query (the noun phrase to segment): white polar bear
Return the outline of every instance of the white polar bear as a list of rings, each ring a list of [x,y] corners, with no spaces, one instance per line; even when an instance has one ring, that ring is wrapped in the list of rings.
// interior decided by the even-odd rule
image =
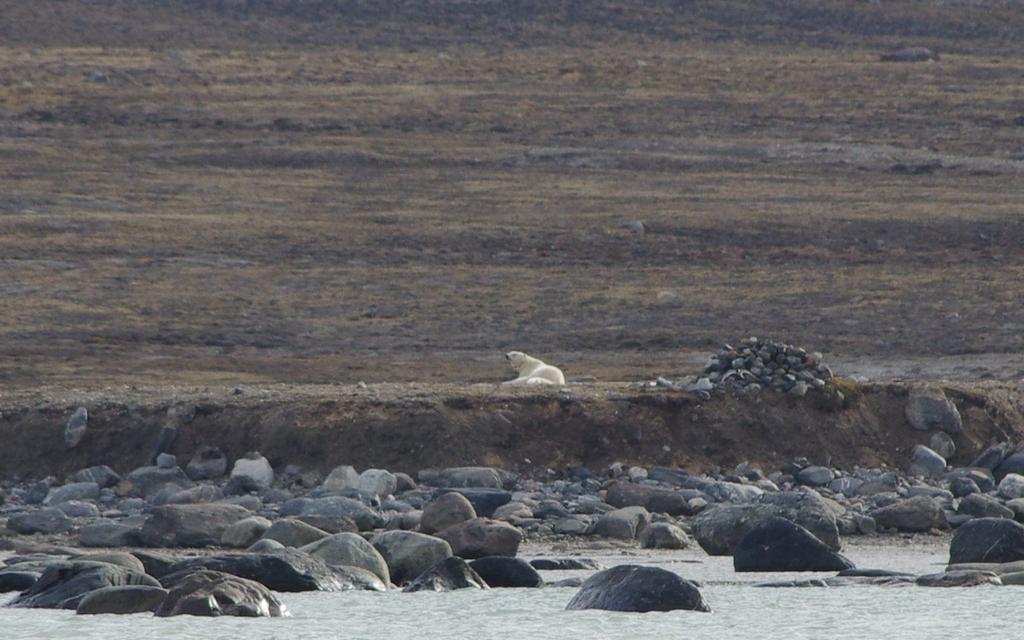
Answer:
[[[518,351],[514,351],[504,354],[511,366],[520,375],[515,379],[501,383],[507,385],[549,384],[565,385],[565,379],[561,370],[556,367],[546,364],[540,360]]]

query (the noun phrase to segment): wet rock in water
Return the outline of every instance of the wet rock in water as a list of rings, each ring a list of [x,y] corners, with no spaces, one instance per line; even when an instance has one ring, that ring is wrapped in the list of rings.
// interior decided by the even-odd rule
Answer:
[[[453,556],[444,559],[413,580],[404,588],[403,592],[431,591],[442,592],[465,588],[488,589],[488,585],[470,566],[465,560],[459,557]]]
[[[204,569],[219,571],[259,582],[270,589],[283,592],[373,590],[381,591],[386,588],[381,581],[371,574],[362,575],[331,566],[319,559],[293,549],[285,549],[271,553],[246,553],[225,555],[203,556],[181,560],[170,566],[168,576]]]
[[[113,614],[128,614],[154,612],[163,602],[168,595],[168,591],[160,587],[140,585],[106,587],[89,592],[77,606],[76,613],[82,615]]]
[[[801,571],[840,571],[853,568],[853,564],[843,556],[835,552],[805,529],[783,518],[773,517],[747,533],[733,550],[734,569],[738,572]]]
[[[869,514],[876,522],[879,527],[906,532],[927,532],[934,528],[945,528],[945,521],[942,510],[934,500],[925,496],[919,496],[872,510]]]
[[[1005,506],[996,499],[985,494],[979,493],[975,493],[965,497],[961,500],[956,513],[963,515],[969,515],[976,518],[1007,518],[1012,519],[1014,515],[1013,511]]]
[[[22,513],[15,514],[8,519],[6,524],[7,528],[19,534],[28,535],[39,533],[47,534],[62,533],[72,529],[72,520],[60,509],[50,507]]]
[[[457,524],[476,518],[477,514],[473,506],[467,498],[458,492],[449,492],[436,497],[424,506],[419,528],[423,533],[432,534]]]
[[[558,559],[538,558],[530,561],[530,564],[537,570],[555,571],[566,570],[599,570],[602,568],[600,564],[592,559],[582,558],[570,558]]]
[[[353,533],[338,533],[313,542],[300,548],[300,551],[322,560],[329,565],[336,566],[340,565],[361,568],[373,573],[386,585],[391,582],[390,572],[386,561],[373,545],[357,534]]]
[[[14,591],[20,592],[31,588],[37,581],[41,574],[33,571],[21,571],[13,569],[8,569],[0,571],[0,593],[6,593]]]
[[[674,573],[658,568],[633,565],[621,565],[596,573],[585,581],[578,592],[566,606],[566,610],[596,609],[631,612],[686,610],[707,612],[711,610],[696,585]]]
[[[827,467],[819,466],[810,466],[800,470],[795,477],[802,484],[817,487],[828,485],[834,478],[832,470]]]
[[[755,504],[721,505],[706,509],[693,519],[693,533],[699,544],[709,555],[730,555],[733,549],[750,530],[774,516],[783,517],[805,528],[835,551],[840,548],[839,534],[835,517],[821,498],[815,494],[802,492],[764,493]]]
[[[391,579],[394,583],[400,585],[412,580],[452,554],[452,549],[448,542],[437,537],[410,531],[386,531],[374,536],[369,541],[384,559],[388,566]]]
[[[945,460],[949,460],[956,452],[956,445],[950,435],[942,431],[937,431],[930,436],[929,443],[929,447]]]
[[[156,612],[157,617],[166,617],[180,615],[209,616],[278,617],[290,616],[287,609],[267,588],[257,582],[217,571],[203,570],[182,576],[174,581],[169,592]]]
[[[68,477],[69,481],[74,483],[85,482],[95,482],[101,489],[116,486],[121,480],[121,476],[107,465],[98,465],[79,470]]]
[[[37,582],[29,589],[21,594],[10,603],[11,607],[75,609],[88,593],[104,587],[132,585],[160,586],[155,579],[147,575],[112,564],[101,562],[57,562],[51,564],[45,569]]]
[[[595,524],[593,532],[602,537],[626,540],[634,540],[637,535],[650,521],[650,515],[644,507],[635,506],[622,508],[603,514]]]
[[[185,468],[185,472],[192,480],[215,479],[223,477],[227,470],[228,460],[223,451],[216,447],[205,446],[197,450]]]
[[[251,512],[237,505],[215,504],[181,505],[168,505],[154,508],[146,522],[139,531],[139,539],[144,546],[157,547],[199,547],[219,545],[225,530],[233,524],[250,516]]]
[[[490,556],[515,556],[523,536],[521,531],[508,523],[482,518],[477,518],[450,527],[438,533],[438,537],[448,542],[454,555],[468,559]]]
[[[930,574],[919,576],[916,580],[916,585],[924,587],[969,587],[987,585],[1002,585],[1000,578],[994,573],[986,571],[973,571],[963,570],[961,571],[949,571],[942,573]]]
[[[288,501],[281,508],[281,515],[312,516],[351,519],[357,526],[360,531],[367,531],[383,527],[386,523],[383,517],[378,513],[358,500],[340,496],[330,496],[321,498],[296,498]]]
[[[69,419],[65,426],[64,433],[64,444],[67,449],[75,448],[79,444],[86,434],[89,414],[86,407],[79,407]]]
[[[639,533],[638,540],[641,547],[647,549],[683,549],[689,547],[690,539],[682,528],[667,522],[656,522],[648,525]]]
[[[298,548],[328,537],[328,533],[299,520],[285,518],[273,522],[269,528],[264,534],[262,538],[276,540],[286,547]]]
[[[491,518],[498,508],[510,502],[513,495],[508,491],[499,489],[481,488],[454,488],[450,489],[440,489],[435,493],[435,497],[451,492],[456,492],[464,496],[473,506],[477,516]]]
[[[245,548],[249,547],[262,537],[271,526],[271,521],[261,516],[251,516],[238,521],[230,525],[221,536],[221,543],[225,546],[239,548]]]
[[[1024,526],[1012,520],[1001,518],[976,518],[965,523],[956,529],[950,544],[950,564],[986,562],[1004,563],[1024,560]]]
[[[939,55],[930,49],[923,47],[907,47],[896,51],[880,55],[880,61],[887,62],[898,62],[907,63],[916,62],[935,61],[939,60]]]
[[[942,476],[946,469],[946,460],[936,452],[929,448],[923,445],[915,445],[911,452],[911,464],[909,472],[914,475],[920,475],[932,477]]]
[[[905,408],[905,417],[913,429],[925,431],[940,430],[953,435],[961,433],[963,429],[961,416],[956,406],[949,400],[941,389],[925,387],[911,390]]]
[[[124,496],[149,497],[155,494],[169,484],[175,485],[182,489],[191,488],[194,484],[179,467],[164,469],[154,466],[147,466],[135,469],[118,485],[117,490],[118,494]]]
[[[53,505],[72,500],[94,500],[98,498],[100,494],[100,488],[98,484],[94,482],[77,482],[68,484],[52,489],[49,493],[45,501],[46,504]]]
[[[236,460],[231,472],[231,477],[247,477],[261,487],[268,487],[273,484],[274,476],[274,472],[268,460],[257,452],[250,452],[244,457]]]
[[[358,490],[367,494],[383,498],[395,493],[397,489],[397,478],[388,471],[380,469],[367,469],[360,474],[358,479],[357,486]]]
[[[522,559],[499,556],[481,558],[471,562],[470,566],[491,588],[530,588],[543,586],[544,582],[537,570],[529,563]]]

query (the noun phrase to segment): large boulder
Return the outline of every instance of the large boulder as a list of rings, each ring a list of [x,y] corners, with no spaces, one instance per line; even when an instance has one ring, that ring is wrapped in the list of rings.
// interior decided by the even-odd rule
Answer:
[[[297,519],[285,518],[273,522],[269,529],[261,536],[266,539],[276,540],[286,547],[298,548],[330,536],[327,532]]]
[[[157,547],[193,547],[216,546],[220,544],[224,532],[233,524],[250,516],[251,512],[241,506],[215,503],[211,504],[181,505],[167,505],[155,508],[146,522],[139,531],[139,539],[144,546]]]
[[[438,533],[438,537],[448,542],[451,546],[453,554],[463,558],[471,559],[489,556],[515,556],[523,536],[519,529],[507,523],[483,518],[477,518],[450,527]]]
[[[935,500],[926,496],[918,496],[872,510],[869,514],[875,521],[878,527],[897,530],[905,532],[927,532],[934,528],[945,528],[945,520],[942,510]]]
[[[979,518],[1014,518],[1014,512],[1005,506],[997,499],[982,493],[973,493],[961,499],[960,503],[957,509],[957,513],[961,515],[966,515]]]
[[[377,549],[362,537],[354,533],[338,533],[313,542],[300,548],[300,550],[333,566],[341,565],[362,568],[376,575],[385,585],[390,584],[391,578],[387,562]]]
[[[973,563],[1003,563],[1024,560],[1024,526],[1010,519],[998,518],[977,518],[966,522],[956,529],[950,544],[950,564]]]
[[[89,592],[81,601],[77,607],[76,613],[84,615],[107,614],[128,614],[154,612],[161,604],[168,594],[167,590],[155,586],[133,585],[106,587]]]
[[[162,468],[155,466],[145,466],[133,470],[117,487],[118,494],[124,496],[142,497],[147,498],[159,492],[168,484],[173,484],[182,489],[191,488],[194,484],[180,467]]]
[[[924,431],[940,430],[950,434],[960,434],[963,429],[962,418],[955,404],[950,401],[942,390],[937,388],[918,388],[910,391],[905,408],[905,416],[908,422],[913,429]]]
[[[6,524],[7,528],[19,534],[28,535],[39,533],[48,534],[67,532],[72,526],[72,521],[62,510],[50,507],[13,515],[8,519]]]
[[[82,469],[71,474],[68,478],[69,481],[74,483],[83,482],[94,482],[101,488],[107,488],[115,486],[121,481],[121,477],[110,467],[106,465],[99,465]]]
[[[32,571],[24,571],[12,569],[0,570],[0,594],[14,591],[21,592],[31,588],[38,580],[41,574],[40,572]]]
[[[618,508],[634,506],[640,506],[654,513],[666,513],[670,515],[686,515],[690,512],[686,498],[677,491],[651,485],[633,483],[629,482],[617,482],[608,489],[606,500],[608,504]]]
[[[397,479],[394,474],[382,469],[367,469],[360,474],[356,485],[358,490],[363,493],[380,498],[384,498],[395,493],[397,489]]]
[[[356,524],[361,532],[383,527],[386,523],[385,519],[377,512],[361,502],[351,498],[340,496],[329,496],[320,498],[295,498],[282,505],[281,514],[303,517],[308,516],[351,519]]]
[[[231,478],[245,477],[252,481],[260,487],[268,487],[273,484],[274,476],[274,472],[268,460],[257,452],[250,452],[244,457],[236,460],[230,475]]]
[[[1016,473],[1006,473],[1003,477],[998,486],[998,494],[1004,498],[1010,500],[1024,497],[1024,476]]]
[[[368,590],[383,591],[387,587],[372,574],[362,571],[348,571],[342,568],[330,566],[322,560],[293,549],[285,549],[270,553],[248,553],[225,555],[203,556],[181,560],[171,566],[165,579],[181,573],[207,569],[231,574],[258,582],[270,589],[283,592]]]
[[[710,555],[730,555],[732,550],[747,533],[773,516],[783,517],[805,528],[831,548],[838,551],[841,547],[835,516],[819,496],[808,492],[776,492],[762,494],[754,504],[722,505],[706,509],[693,519],[694,535],[701,547]]]
[[[45,504],[54,505],[69,501],[88,500],[96,500],[100,494],[100,486],[95,482],[87,481],[89,482],[74,482],[52,489],[45,500]]]
[[[830,548],[805,529],[783,518],[773,517],[747,533],[733,550],[734,571],[741,572],[805,571],[838,571],[855,568],[851,562]]]
[[[470,566],[484,581],[488,585],[493,588],[530,588],[543,586],[544,582],[537,570],[525,560],[500,556],[494,556],[477,559],[471,562]]]
[[[691,541],[689,537],[683,529],[673,524],[666,522],[656,522],[645,526],[638,536],[638,540],[642,548],[649,549],[683,549],[688,547]]]
[[[625,540],[633,540],[647,525],[650,521],[650,515],[644,507],[638,506],[620,508],[601,515],[595,524],[593,532],[601,537]]]
[[[416,532],[395,530],[382,532],[371,538],[370,543],[381,554],[388,566],[391,579],[394,583],[400,585],[409,582],[452,554],[452,549],[448,542],[436,537]]]
[[[141,528],[141,524],[134,518],[120,520],[100,519],[82,527],[78,530],[79,544],[84,547],[116,547],[137,546],[139,542],[139,532]]]
[[[281,617],[290,615],[285,606],[261,584],[238,576],[210,570],[203,570],[180,576],[168,584],[170,591],[156,612],[157,617],[181,615],[208,616]]]
[[[448,492],[456,492],[464,496],[472,505],[477,515],[481,517],[492,517],[498,508],[510,502],[512,494],[506,490],[486,488],[455,488],[451,489],[440,489],[435,492],[435,498]]]
[[[504,480],[503,473],[494,468],[486,467],[456,467],[444,469],[432,474],[430,470],[424,470],[419,473],[419,483],[440,487],[470,487],[504,489]]]
[[[112,552],[97,552],[86,554],[71,556],[67,560],[77,562],[103,562],[116,565],[140,573],[146,573],[145,565],[135,556],[126,552],[110,551]]]
[[[405,587],[404,592],[430,591],[443,592],[465,588],[488,589],[488,585],[481,578],[462,558],[452,556],[444,559],[416,578]]]
[[[476,518],[477,514],[473,506],[467,498],[458,492],[448,492],[435,498],[424,506],[419,528],[423,533],[432,534],[457,524]]]
[[[82,562],[56,562],[48,565],[34,585],[22,593],[9,604],[13,607],[76,609],[82,600],[88,593],[105,587],[133,585],[160,586],[154,578],[145,574],[110,563],[81,561]]]
[[[221,542],[223,546],[238,548],[245,548],[249,547],[262,537],[270,528],[272,523],[269,519],[259,516],[251,516],[238,521],[228,527],[221,536]]]
[[[660,568],[632,565],[620,565],[599,572],[587,579],[567,606],[566,610],[596,609],[632,612],[687,610],[709,612],[710,609],[696,585],[674,573]]]
[[[351,465],[341,465],[333,469],[324,480],[321,486],[328,491],[340,491],[345,489],[354,488],[358,486],[360,474]]]
[[[946,460],[939,454],[928,447],[919,444],[914,446],[911,452],[911,457],[910,474],[935,477],[943,475],[946,469]]]
[[[1017,451],[1005,457],[994,470],[995,477],[1001,479],[1010,473],[1024,475],[1024,451]]]

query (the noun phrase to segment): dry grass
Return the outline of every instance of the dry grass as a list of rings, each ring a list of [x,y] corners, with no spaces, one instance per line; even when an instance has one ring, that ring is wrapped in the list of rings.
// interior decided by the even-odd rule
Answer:
[[[561,33],[528,21],[519,37],[498,30],[491,45],[457,25],[435,29],[413,10],[407,19],[413,45],[387,46],[404,18],[362,15],[333,43],[309,23],[294,42],[278,43],[281,2],[267,2],[267,13],[247,27],[266,35],[265,47],[245,48],[245,33],[223,29],[222,47],[202,14],[185,21],[145,46],[138,20],[103,44],[77,30],[58,36],[22,3],[7,7],[25,26],[0,53],[0,382],[13,386],[48,383],[413,380],[422,379],[497,379],[503,370],[494,355],[512,347],[548,354],[574,372],[621,379],[682,367],[679,350],[706,350],[719,341],[750,334],[768,335],[842,354],[950,354],[1024,350],[1024,220],[1024,99],[1018,78],[1024,54],[998,37],[1023,19],[993,9],[975,22],[981,36],[963,38],[937,63],[902,65],[877,62],[879,49],[899,42],[934,44],[970,18],[923,2],[892,10],[921,22],[916,36],[831,32],[827,15],[813,38],[804,29],[791,45],[746,22],[729,43],[657,35],[659,29],[687,30],[687,16],[649,7],[635,18],[650,29],[602,28],[599,13]],[[835,1],[836,12],[857,11],[869,30],[879,10]],[[158,6],[140,2],[123,20],[144,11],[175,24]],[[619,226],[643,219],[648,233],[637,236]],[[461,370],[446,365],[456,357],[470,360]]]

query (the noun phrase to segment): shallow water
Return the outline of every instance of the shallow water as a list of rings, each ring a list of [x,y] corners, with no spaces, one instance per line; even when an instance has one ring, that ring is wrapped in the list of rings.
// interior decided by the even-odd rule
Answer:
[[[755,588],[752,584],[771,580],[829,574],[734,574],[730,558],[709,558],[698,550],[669,554],[630,556],[594,556],[606,566],[624,562],[658,565],[702,583],[705,597],[715,611],[710,614],[687,612],[632,614],[595,611],[563,611],[575,588],[464,590],[448,593],[319,593],[281,594],[294,617],[281,619],[197,618],[184,616],[160,620],[150,615],[118,616],[77,616],[69,611],[0,609],[0,639],[37,639],[112,640],[121,638],[244,639],[376,639],[435,638],[560,640],[566,638],[659,638],[716,639],[751,637],[762,639],[873,639],[881,637],[936,640],[971,637],[970,629],[1003,629],[1014,622],[1013,610],[1024,594],[1024,587],[936,588],[863,586],[836,588]],[[878,547],[855,549],[846,553],[858,566],[926,573],[941,571],[947,556],[942,548],[921,549]],[[548,572],[546,578],[552,580],[590,572]]]

